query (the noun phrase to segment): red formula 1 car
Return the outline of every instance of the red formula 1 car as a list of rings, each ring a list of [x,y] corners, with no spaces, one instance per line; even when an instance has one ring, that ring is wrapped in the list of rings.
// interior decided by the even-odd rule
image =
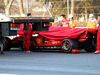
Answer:
[[[53,49],[60,49],[65,52],[68,53],[68,52],[72,52],[73,49],[84,49],[88,52],[94,52],[96,49],[96,31],[95,29],[79,28],[71,29],[73,28],[63,27],[52,27],[50,22],[52,22],[55,20],[51,17],[47,18],[47,17],[42,18],[40,17],[34,17],[30,18],[12,18],[13,23],[11,23],[10,28],[13,29],[15,25],[16,28],[21,26],[19,25],[22,23],[26,24],[24,23],[31,23],[32,25],[32,33],[31,44],[30,49],[34,51],[34,49],[40,48]],[[19,36],[17,36],[11,40],[9,38],[5,38],[4,40],[5,42],[4,49],[7,50],[11,48],[12,47],[19,47],[23,48],[23,38],[24,30],[17,30],[17,35]]]

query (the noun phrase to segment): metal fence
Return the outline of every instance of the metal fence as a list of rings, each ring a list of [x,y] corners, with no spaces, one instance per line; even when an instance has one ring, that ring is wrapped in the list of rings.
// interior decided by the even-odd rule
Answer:
[[[74,0],[74,15],[75,19],[79,20],[79,18],[81,18],[85,20],[87,20],[89,15],[89,14],[93,13],[97,19],[98,14],[100,14],[100,0]],[[59,15],[64,14],[68,15],[68,12],[67,3],[68,5],[67,0],[58,0],[54,1],[48,2],[48,7],[50,3],[51,5],[51,6],[50,10],[53,16],[61,16]],[[71,0],[69,0],[69,12],[71,15]]]

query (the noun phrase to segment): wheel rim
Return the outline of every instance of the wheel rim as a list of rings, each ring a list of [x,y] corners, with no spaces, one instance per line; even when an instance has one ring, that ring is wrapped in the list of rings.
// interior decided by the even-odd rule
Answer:
[[[71,49],[71,45],[69,41],[63,41],[63,42],[62,46],[64,51],[70,51]]]

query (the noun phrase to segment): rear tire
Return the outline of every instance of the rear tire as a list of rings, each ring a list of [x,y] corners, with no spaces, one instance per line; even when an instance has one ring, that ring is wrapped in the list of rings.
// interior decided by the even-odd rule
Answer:
[[[12,42],[10,38],[6,37],[4,37],[3,42],[3,50],[6,51],[10,50],[11,46],[12,46]]]
[[[95,52],[96,50],[96,44],[90,47],[86,47],[85,50],[85,51],[90,52]]]
[[[78,49],[78,44],[76,40],[72,39],[64,39],[62,42],[61,46],[62,50],[66,53],[71,53],[72,51],[72,49]]]

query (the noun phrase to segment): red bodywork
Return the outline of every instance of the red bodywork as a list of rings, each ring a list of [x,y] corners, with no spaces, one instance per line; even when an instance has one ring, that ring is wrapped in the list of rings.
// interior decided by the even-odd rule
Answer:
[[[32,44],[37,47],[42,46],[60,46],[62,42],[65,38],[69,38],[76,39],[80,42],[85,41],[87,38],[88,37],[90,36],[86,34],[89,32],[93,34],[96,34],[95,30],[96,31],[95,29],[80,28],[76,28],[74,29],[67,27],[49,27],[49,31],[32,31],[32,39],[31,44]],[[17,33],[19,36],[20,37],[17,37],[13,39],[12,38],[12,43],[17,43],[15,42],[23,41],[23,37],[24,31],[22,30],[18,30]],[[35,36],[36,35],[38,36]]]

